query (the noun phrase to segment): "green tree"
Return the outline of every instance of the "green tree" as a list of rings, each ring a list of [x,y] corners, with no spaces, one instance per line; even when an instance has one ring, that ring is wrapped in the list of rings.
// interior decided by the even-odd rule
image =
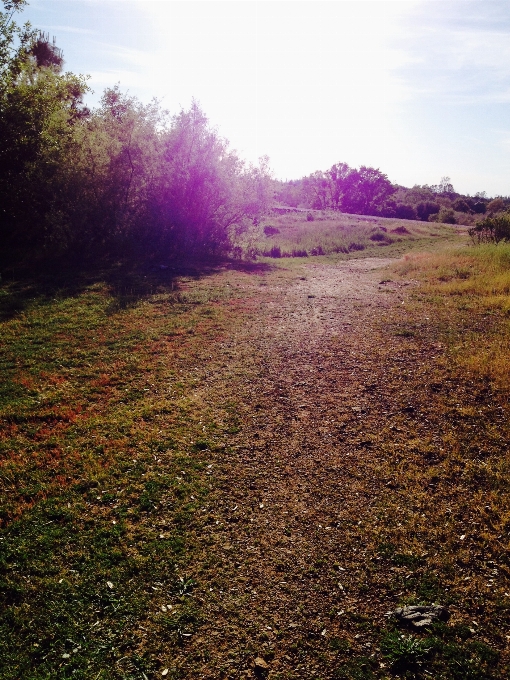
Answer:
[[[344,196],[342,202],[342,209],[346,212],[358,214],[376,214],[386,201],[396,190],[388,179],[389,178],[378,169],[365,166],[361,166],[359,170],[353,170],[346,179]]]
[[[52,223],[46,219],[51,215],[53,198],[61,189],[61,170],[74,144],[74,132],[77,121],[86,113],[82,103],[82,98],[87,89],[85,79],[70,73],[61,74],[62,60],[58,49],[42,35],[37,36],[28,24],[20,29],[12,19],[12,14],[25,2],[3,2],[7,12],[0,13],[0,239],[3,253],[9,253],[14,249],[25,251],[41,248],[47,239]]]

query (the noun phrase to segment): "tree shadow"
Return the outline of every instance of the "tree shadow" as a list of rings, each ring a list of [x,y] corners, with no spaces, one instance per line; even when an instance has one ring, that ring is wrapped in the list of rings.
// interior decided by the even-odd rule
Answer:
[[[142,300],[154,295],[172,292],[178,293],[180,289],[179,279],[184,277],[198,280],[228,269],[254,274],[262,275],[274,269],[274,265],[224,258],[181,259],[161,263],[127,260],[86,267],[62,262],[53,262],[51,265],[4,269],[3,276],[0,280],[0,321],[5,321],[21,314],[35,304],[46,304],[54,300],[76,296],[96,284],[104,283],[113,300],[106,310],[108,314],[135,306]]]

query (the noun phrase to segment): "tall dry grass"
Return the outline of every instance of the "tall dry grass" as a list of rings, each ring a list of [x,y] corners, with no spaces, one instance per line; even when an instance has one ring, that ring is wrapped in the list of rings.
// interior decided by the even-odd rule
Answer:
[[[489,380],[500,390],[510,390],[510,243],[499,243],[444,251],[436,253],[407,254],[395,269],[400,275],[416,279],[422,283],[421,291],[432,298],[437,303],[447,298],[477,321],[472,330],[455,338],[456,356],[461,367],[467,372]]]

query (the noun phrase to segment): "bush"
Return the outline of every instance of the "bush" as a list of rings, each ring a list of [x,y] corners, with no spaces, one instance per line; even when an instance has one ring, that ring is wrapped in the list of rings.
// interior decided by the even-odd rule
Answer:
[[[439,213],[439,217],[438,221],[442,223],[449,224],[456,224],[456,220],[453,209],[442,207]]]
[[[456,220],[453,209],[449,208],[442,207],[438,213],[429,215],[428,220],[430,222],[436,222],[448,224],[456,224]]]
[[[378,231],[370,235],[369,239],[374,242],[385,243],[387,244],[392,243],[392,239],[385,233],[381,231]]]
[[[475,227],[471,228],[468,233],[475,243],[498,243],[503,240],[510,241],[510,214],[506,213],[500,215],[489,217],[477,223]]]
[[[395,218],[403,219],[416,220],[417,216],[416,210],[413,206],[405,204],[400,204],[396,206],[395,213]]]
[[[505,204],[502,198],[496,198],[488,203],[486,207],[487,212],[492,215],[498,212],[501,212],[505,210]]]
[[[453,204],[453,209],[458,212],[469,213],[473,212],[472,211],[469,205],[466,201],[462,199],[457,199]]]
[[[426,201],[418,204],[416,210],[418,216],[420,220],[425,221],[436,221],[429,217],[440,212],[440,206],[438,203]]]

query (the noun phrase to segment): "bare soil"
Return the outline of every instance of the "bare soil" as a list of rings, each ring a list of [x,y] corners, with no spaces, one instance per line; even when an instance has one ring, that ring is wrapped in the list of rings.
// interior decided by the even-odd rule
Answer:
[[[474,429],[459,412],[476,406],[498,423],[503,418],[485,386],[463,384],[452,372],[443,340],[454,312],[420,305],[409,308],[409,291],[417,288],[412,281],[391,281],[385,268],[392,260],[359,259],[333,264],[309,262],[300,269],[246,277],[234,302],[242,321],[231,336],[217,339],[214,370],[204,369],[202,386],[195,395],[208,409],[224,402],[240,426],[208,455],[213,492],[194,537],[196,593],[205,615],[198,631],[184,643],[183,657],[172,662],[184,677],[217,678],[256,677],[267,674],[272,678],[394,677],[379,645],[388,628],[387,612],[404,602],[448,604],[452,615],[449,626],[471,627],[473,635],[488,621],[479,639],[504,651],[502,611],[498,604],[506,584],[486,583],[502,551],[493,535],[478,543],[469,524],[484,521],[479,508],[466,505],[466,496],[480,484],[465,477],[462,459],[491,444],[483,424]],[[454,676],[432,671],[436,678]],[[409,677],[423,677],[417,669]]]

